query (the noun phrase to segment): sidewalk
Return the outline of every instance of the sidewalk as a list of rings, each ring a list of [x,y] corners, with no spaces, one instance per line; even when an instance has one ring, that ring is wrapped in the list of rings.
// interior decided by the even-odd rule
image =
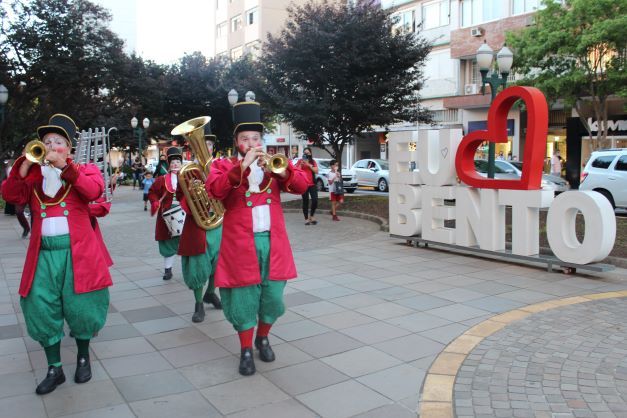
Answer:
[[[514,265],[430,249],[408,247],[379,230],[379,225],[362,220],[346,218],[332,223],[327,215],[320,215],[318,226],[303,226],[301,213],[288,213],[285,217],[300,277],[286,286],[287,312],[272,329],[271,341],[278,359],[272,364],[256,360],[257,374],[251,378],[238,375],[239,343],[236,334],[221,312],[208,307],[204,323],[192,324],[193,295],[182,283],[180,261],[175,262],[173,281],[162,281],[162,261],[154,241],[154,219],[142,210],[141,193],[124,186],[117,192],[111,214],[99,222],[115,264],[111,270],[114,282],[107,325],[91,343],[93,379],[80,387],[70,379],[51,394],[39,397],[34,391],[38,379],[44,378],[46,363],[42,348],[26,335],[17,292],[27,244],[14,217],[0,216],[0,387],[1,417],[290,417],[416,417],[424,379],[434,361],[453,340],[489,318],[512,310],[523,311],[528,305],[568,297],[627,290],[627,270],[619,269],[611,273],[568,276],[533,267]],[[449,380],[459,379],[451,400],[458,416],[492,416],[517,410],[521,417],[547,412],[541,403],[565,405],[554,416],[619,416],[627,402],[626,299],[613,299],[585,302],[538,313],[542,321],[536,323],[531,316],[508,324],[463,356]],[[523,354],[544,349],[533,345],[535,332],[548,343],[568,331],[574,352],[556,350],[559,356],[536,356],[533,363],[511,355],[513,347]],[[76,351],[73,339],[66,338],[61,346],[66,375],[73,376]],[[597,378],[594,361],[570,364],[568,355],[600,360],[607,354],[612,362],[599,361],[598,368],[614,366],[605,379]],[[551,386],[560,390],[562,401],[544,396],[544,372],[553,376]],[[593,386],[595,381],[598,399],[588,400],[571,396]],[[520,393],[528,381],[541,392],[522,393],[528,398],[511,400],[510,394]],[[587,385],[568,386],[579,368]],[[587,316],[598,333],[593,336],[583,328]],[[575,415],[573,410],[590,411],[589,415]],[[564,368],[555,366],[561,357]]]

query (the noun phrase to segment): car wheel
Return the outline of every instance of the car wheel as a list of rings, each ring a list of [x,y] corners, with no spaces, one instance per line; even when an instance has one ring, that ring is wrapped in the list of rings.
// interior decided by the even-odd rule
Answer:
[[[316,187],[319,192],[321,192],[325,190],[324,184],[322,180],[321,179],[317,179],[316,182]]]
[[[388,190],[388,184],[386,180],[382,178],[378,180],[378,185],[377,187],[379,191],[383,192],[387,192]]]
[[[604,189],[600,189],[596,190],[593,190],[601,194],[608,199],[608,200],[612,206],[613,210],[614,209],[616,208],[614,200],[610,192]]]
[[[354,193],[355,191],[355,189],[350,188],[352,189],[345,189],[347,193]]]

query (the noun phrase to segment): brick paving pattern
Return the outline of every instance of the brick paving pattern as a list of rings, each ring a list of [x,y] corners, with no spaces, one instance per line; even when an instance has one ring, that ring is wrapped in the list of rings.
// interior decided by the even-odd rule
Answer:
[[[457,377],[454,389],[456,412],[458,417],[590,417],[627,417],[627,309],[627,298],[616,298],[582,303],[535,314],[513,323],[483,340],[469,355],[463,363]]]
[[[331,222],[329,215],[318,215],[318,226],[304,226],[302,214],[290,213],[285,218],[300,278],[288,283],[285,298],[288,309],[271,330],[271,341],[278,358],[273,364],[256,361],[257,374],[251,378],[238,375],[239,342],[235,332],[219,311],[208,308],[204,323],[192,324],[193,296],[181,281],[180,260],[175,261],[174,279],[166,283],[161,278],[163,267],[154,238],[154,219],[144,212],[140,192],[124,187],[117,191],[111,214],[99,222],[114,261],[110,311],[106,325],[91,345],[93,379],[79,386],[70,379],[49,395],[38,396],[33,393],[38,380],[46,374],[44,350],[26,334],[17,291],[28,241],[20,238],[21,231],[14,217],[0,216],[0,417],[24,417],[152,417],[330,417],[345,418],[416,417],[422,383],[427,370],[446,345],[471,327],[495,315],[533,303],[569,296],[627,289],[626,269],[604,274],[565,276],[534,267],[517,265],[429,249],[407,247],[380,230],[376,223],[344,217],[341,222]],[[74,341],[66,337],[62,343],[62,359],[66,374],[73,375],[76,352]]]

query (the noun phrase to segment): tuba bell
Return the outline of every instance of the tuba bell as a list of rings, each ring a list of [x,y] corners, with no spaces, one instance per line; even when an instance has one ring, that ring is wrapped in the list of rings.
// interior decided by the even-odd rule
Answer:
[[[187,163],[183,165],[178,174],[178,179],[195,222],[202,229],[209,230],[219,227],[222,223],[225,211],[224,207],[221,201],[209,197],[205,188],[205,183],[210,170],[212,159],[204,139],[204,127],[212,118],[205,116],[186,121],[177,126],[171,131],[171,135],[181,135],[186,139],[198,162]]]
[[[45,159],[46,151],[45,146],[43,142],[35,139],[27,143],[24,150],[26,159],[32,162],[40,165],[44,165],[47,163]]]

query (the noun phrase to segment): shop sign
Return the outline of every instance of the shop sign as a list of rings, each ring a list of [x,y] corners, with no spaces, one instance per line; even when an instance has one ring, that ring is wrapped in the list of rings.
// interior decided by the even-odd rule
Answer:
[[[392,234],[409,237],[418,235],[427,240],[500,252],[505,251],[505,210],[508,205],[512,208],[512,254],[530,256],[539,254],[540,209],[548,209],[546,229],[550,247],[557,258],[565,262],[586,264],[602,260],[612,251],[616,234],[616,222],[613,208],[605,197],[594,191],[567,191],[555,197],[553,191],[541,189],[542,172],[548,127],[548,106],[542,93],[537,88],[516,86],[505,89],[495,99],[489,111],[485,130],[476,130],[464,136],[460,129],[419,130],[416,150],[410,151],[411,138],[394,138],[390,140],[390,230]],[[516,100],[523,100],[528,110],[528,127],[523,159],[525,164],[521,178],[517,180],[489,179],[477,174],[474,164],[474,154],[483,141],[500,143],[507,142],[507,114]],[[585,234],[581,243],[576,236],[575,225],[578,212],[582,214],[586,225]],[[418,170],[408,170],[416,160]],[[466,184],[459,186],[457,178]],[[455,221],[452,228],[447,221]]]
[[[607,123],[608,129],[608,133],[611,132],[615,134],[627,134],[627,120],[608,120]],[[587,118],[587,122],[591,132],[599,132],[599,122],[595,121],[591,118]]]

